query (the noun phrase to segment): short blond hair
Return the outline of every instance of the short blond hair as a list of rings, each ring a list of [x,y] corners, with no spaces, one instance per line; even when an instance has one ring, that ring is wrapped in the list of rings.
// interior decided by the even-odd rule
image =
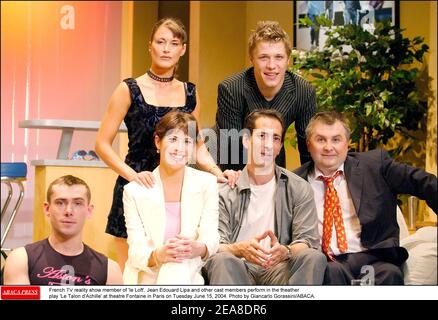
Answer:
[[[263,41],[274,42],[278,42],[282,41],[284,43],[286,51],[288,58],[290,55],[292,50],[291,45],[288,34],[281,28],[280,24],[276,21],[259,21],[255,30],[252,30],[249,38],[248,45],[249,55],[251,56],[258,42]]]

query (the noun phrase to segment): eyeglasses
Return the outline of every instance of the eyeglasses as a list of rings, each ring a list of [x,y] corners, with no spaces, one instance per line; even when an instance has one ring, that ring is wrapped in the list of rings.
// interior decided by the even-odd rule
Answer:
[[[71,160],[79,160],[94,161],[98,161],[100,160],[96,153],[92,150],[88,151],[88,152],[84,150],[77,150],[79,151],[74,152],[71,158]]]

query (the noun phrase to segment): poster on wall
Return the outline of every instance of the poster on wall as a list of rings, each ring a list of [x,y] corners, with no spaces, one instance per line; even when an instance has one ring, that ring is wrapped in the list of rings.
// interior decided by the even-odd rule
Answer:
[[[324,15],[327,19],[331,20],[333,26],[342,26],[348,24],[354,24],[359,25],[366,30],[372,31],[375,23],[389,19],[392,25],[399,25],[399,9],[397,1],[294,1],[294,48],[307,51],[312,50],[322,50],[326,37],[325,35],[326,27],[316,28],[301,24],[299,19],[307,17],[315,24],[316,16]]]

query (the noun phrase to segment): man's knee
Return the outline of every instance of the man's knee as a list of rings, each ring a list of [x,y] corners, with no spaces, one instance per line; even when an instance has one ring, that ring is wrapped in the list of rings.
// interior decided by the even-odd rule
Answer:
[[[324,272],[326,268],[327,264],[327,260],[325,255],[321,252],[312,248],[308,248],[303,250],[302,250],[297,254],[296,258],[306,265],[311,266],[320,270],[320,272]]]
[[[215,285],[226,285],[230,284],[237,285],[246,285],[251,284],[250,281],[245,264],[241,259],[227,252],[220,252],[211,257],[206,263],[205,268],[207,272],[209,283]]]
[[[348,275],[344,265],[336,261],[332,261],[327,263],[327,267],[325,271],[323,284],[328,285],[350,285],[349,280],[350,276]]]
[[[320,252],[316,250],[311,248],[307,248],[298,252],[297,255],[293,258],[291,266],[291,276],[288,282],[291,285],[321,285],[323,281],[324,273],[327,265],[327,261],[325,256]]]
[[[404,275],[400,267],[390,263],[380,263],[375,268],[375,285],[404,285]]]
[[[335,275],[340,275],[344,273],[344,266],[340,263],[336,261],[332,261],[327,264],[327,273]]]
[[[238,264],[243,264],[243,262],[238,258],[232,254],[228,252],[219,252],[209,258],[207,264],[211,264],[216,266],[222,266]]]
[[[208,273],[212,272],[215,270],[220,270],[222,271],[229,270],[231,271],[236,269],[237,268],[245,268],[244,262],[239,258],[228,252],[219,252],[209,258],[205,266],[206,270],[207,268]]]

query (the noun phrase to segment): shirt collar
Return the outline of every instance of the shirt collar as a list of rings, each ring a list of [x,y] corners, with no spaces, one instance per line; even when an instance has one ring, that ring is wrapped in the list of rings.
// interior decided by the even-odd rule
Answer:
[[[314,169],[310,176],[312,179],[316,179],[317,177],[322,176],[326,178],[328,178],[315,166],[314,165]],[[344,161],[337,169],[335,172],[340,171],[343,173],[344,173]],[[332,177],[334,175],[333,173]]]
[[[250,183],[248,170],[246,165],[242,170],[242,171],[236,183],[237,188],[239,193],[242,191],[246,189],[250,189]],[[282,168],[277,165],[275,165],[275,179],[277,184],[280,179],[287,179],[287,175],[283,173]]]

